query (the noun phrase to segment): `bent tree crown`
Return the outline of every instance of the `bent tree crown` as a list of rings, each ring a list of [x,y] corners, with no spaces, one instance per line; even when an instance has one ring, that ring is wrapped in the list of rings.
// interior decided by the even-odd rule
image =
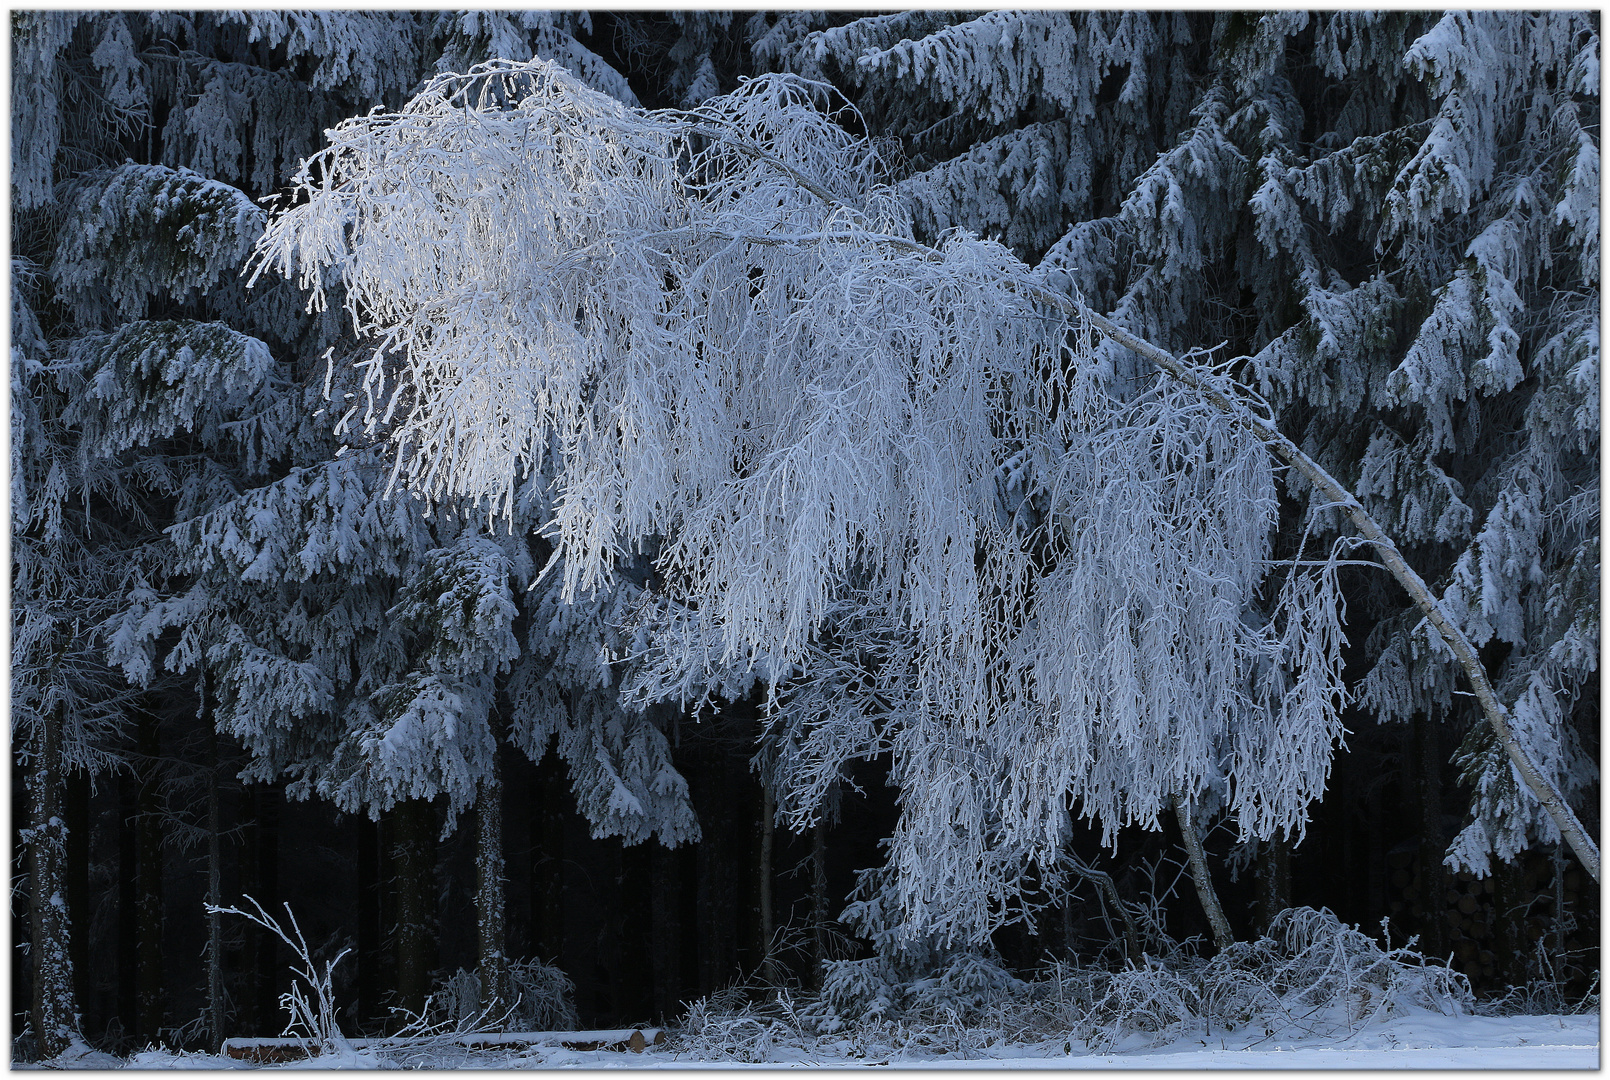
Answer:
[[[319,305],[333,270],[357,329],[375,343],[361,404],[341,420],[390,434],[397,479],[429,499],[469,496],[508,513],[517,479],[540,469],[556,475],[549,534],[568,597],[599,587],[621,553],[652,548],[661,589],[639,613],[646,645],[624,663],[636,695],[696,701],[743,671],[770,683],[768,739],[786,811],[806,823],[847,759],[889,751],[903,809],[889,852],[906,931],[980,939],[1005,917],[1031,863],[1050,868],[1067,832],[1067,799],[1111,837],[1127,821],[1154,826],[1171,800],[1224,805],[1249,837],[1302,829],[1307,805],[1325,789],[1343,698],[1336,562],[1271,570],[1276,461],[1315,478],[1323,473],[1221,380],[1129,335],[1054,288],[1000,245],[957,232],[922,246],[873,146],[837,124],[828,88],[795,78],[763,77],[689,112],[643,112],[586,89],[554,65],[494,63],[434,80],[400,112],[347,120],[298,175],[299,203],[273,219],[259,246],[260,267],[297,275]],[[1480,663],[1388,539],[1338,485],[1336,496],[1483,690]],[[1562,800],[1510,736],[1518,771],[1597,878],[1597,852]],[[1090,359],[1093,328],[1159,364],[1155,378],[1123,381]]]

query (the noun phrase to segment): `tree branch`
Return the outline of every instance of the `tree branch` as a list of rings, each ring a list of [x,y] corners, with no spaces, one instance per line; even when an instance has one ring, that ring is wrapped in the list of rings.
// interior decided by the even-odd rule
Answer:
[[[1113,341],[1145,357],[1192,388],[1259,438],[1274,456],[1297,470],[1347,515],[1364,539],[1374,546],[1387,569],[1393,574],[1445,643],[1470,682],[1484,714],[1525,786],[1540,802],[1581,863],[1597,884],[1600,880],[1600,852],[1552,780],[1541,771],[1514,734],[1507,707],[1497,697],[1474,646],[1443,609],[1440,602],[1416,571],[1408,565],[1397,546],[1353,495],[1269,421],[1252,413],[1248,407],[1210,384],[1201,374],[1163,349],[1127,331],[1075,299],[1038,286],[1029,287],[1034,296],[1078,316]]]

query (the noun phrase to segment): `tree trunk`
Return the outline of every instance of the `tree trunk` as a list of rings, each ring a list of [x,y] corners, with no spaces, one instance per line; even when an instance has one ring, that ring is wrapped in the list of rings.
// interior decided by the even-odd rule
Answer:
[[[568,792],[563,770],[556,753],[547,753],[537,764],[539,795],[529,803],[530,829],[533,843],[541,854],[532,861],[532,886],[528,896],[533,947],[544,961],[556,962],[560,957],[564,941],[564,897],[565,829]]]
[[[493,753],[493,767],[480,783],[476,807],[477,832],[476,837],[478,960],[481,991],[481,1008],[491,1019],[501,1014],[512,1002],[506,946],[505,913],[506,904],[502,806],[503,788],[499,746]]]
[[[65,807],[63,817],[67,826],[66,849],[67,864],[66,897],[68,914],[77,916],[79,924],[72,932],[69,952],[74,978],[75,1001],[82,1004],[92,1001],[93,985],[89,955],[90,903],[89,871],[91,828],[91,785],[88,770],[79,769],[67,774],[64,787]]]
[[[828,959],[828,888],[826,826],[825,820],[820,816],[812,828],[812,842],[811,919],[813,938],[813,956],[814,966],[810,986],[820,989],[824,972],[823,967]]]
[[[1233,943],[1234,937],[1211,880],[1207,861],[1191,814],[1183,800],[1176,795],[1171,800],[1181,832],[1196,889],[1211,928],[1216,949],[1221,951]]]
[[[382,930],[379,826],[366,814],[359,814],[357,821],[357,867],[358,907],[356,973],[360,1030],[365,1030],[380,1014]]]
[[[209,757],[207,808],[208,823],[207,902],[213,909],[222,905],[221,878],[221,816],[219,774],[221,765],[217,733],[206,716]],[[221,917],[218,911],[207,911],[207,1020],[209,1053],[220,1054],[224,1035],[223,949]]]
[[[32,1024],[41,1060],[56,1057],[80,1039],[78,1010],[74,992],[69,913],[66,901],[67,832],[61,804],[61,738],[66,719],[65,705],[58,705],[52,714],[42,719],[34,739],[34,756],[28,776],[33,817],[30,842],[30,949],[32,960]]]
[[[652,1008],[656,1022],[665,1023],[674,1019],[678,1011],[682,972],[681,958],[682,938],[680,903],[683,890],[680,871],[682,853],[655,843],[649,848],[651,944],[653,991]]]
[[[130,1041],[136,1033],[139,1000],[136,980],[137,960],[137,851],[136,826],[138,801],[136,780],[120,770],[117,780],[118,802],[118,855],[117,952],[117,1015],[123,1038]]]
[[[660,846],[658,839],[651,838],[639,844],[619,847],[619,871],[614,924],[618,929],[612,934],[619,946],[611,966],[613,980],[612,999],[618,1025],[642,1022],[652,1014],[654,1006],[653,965],[653,919],[651,850]]]
[[[775,930],[773,892],[775,825],[776,803],[770,784],[762,777],[758,846],[757,886],[756,890],[758,962],[763,964],[772,949]]]
[[[1529,976],[1528,963],[1530,950],[1525,927],[1525,915],[1534,897],[1528,893],[1522,860],[1510,862],[1492,859],[1492,874],[1494,885],[1493,902],[1496,908],[1491,947],[1495,955],[1499,983],[1524,986]]]
[[[1443,836],[1441,806],[1441,757],[1436,723],[1424,715],[1418,715],[1410,720],[1412,748],[1409,776],[1413,789],[1419,837],[1418,854],[1420,890],[1419,904],[1424,914],[1420,950],[1429,956],[1444,958],[1448,955],[1446,914],[1448,910],[1446,877],[1442,861],[1448,841]]]
[[[431,803],[423,800],[406,800],[397,804],[392,811],[394,843],[393,856],[397,921],[393,938],[396,958],[398,1007],[417,1017],[423,1013],[430,986],[431,959],[430,950],[434,903],[435,839],[435,817]]]
[[[1258,912],[1259,929],[1266,932],[1276,916],[1292,905],[1292,887],[1290,862],[1292,847],[1291,839],[1285,833],[1278,833],[1264,844],[1257,858]]]
[[[1566,865],[1562,845],[1556,842],[1551,849],[1553,936],[1554,940],[1553,955],[1562,959],[1566,957],[1568,935],[1576,926],[1574,918],[1570,915],[1567,904],[1565,883]]]
[[[251,895],[270,912],[277,910],[280,900],[278,888],[278,846],[280,822],[280,791],[276,786],[260,785],[254,793],[255,824],[253,830],[256,851],[252,863],[257,891]],[[277,1034],[283,1027],[278,991],[281,973],[279,958],[280,943],[277,937],[265,929],[254,927],[254,999],[257,1033],[261,1035]]]
[[[743,834],[732,819],[735,813],[728,794],[741,779],[718,749],[706,749],[700,756],[699,767],[688,775],[703,836],[695,847],[699,994],[708,994],[726,985],[742,969],[737,950],[748,946],[738,931],[742,924],[742,910],[734,894],[734,866],[744,855]]]
[[[136,989],[138,997],[136,1030],[141,1040],[157,1039],[163,1025],[163,935],[164,907],[163,903],[162,802],[158,771],[160,748],[158,721],[154,715],[142,711],[138,724],[139,781],[136,824],[137,870],[136,931]]]

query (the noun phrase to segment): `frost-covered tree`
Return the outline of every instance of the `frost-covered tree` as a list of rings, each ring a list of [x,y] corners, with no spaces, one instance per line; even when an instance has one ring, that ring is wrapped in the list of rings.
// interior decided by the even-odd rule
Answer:
[[[1347,486],[1413,557],[1485,659],[1526,750],[1573,803],[1582,807],[1598,773],[1581,744],[1597,651],[1597,528],[1598,235],[1590,208],[1598,197],[1598,23],[1591,14],[1229,13],[994,13],[980,17],[916,12],[771,34],[755,47],[757,60],[834,79],[858,100],[874,132],[899,138],[910,172],[899,182],[920,234],[935,238],[955,226],[998,237],[1026,258],[1066,270],[1083,298],[1128,329],[1175,350],[1227,343],[1219,356],[1271,401],[1276,422]],[[1448,851],[1449,864],[1485,874],[1490,854],[1506,859],[1560,834],[1466,699],[1434,633],[1388,581],[1351,586],[1353,638],[1371,666],[1360,702],[1382,719],[1442,718],[1470,730],[1459,758],[1474,792],[1473,821]],[[1304,509],[1277,546],[1286,557],[1320,554],[1344,526],[1332,500],[1293,475],[1285,487]],[[1097,353],[1117,376],[1136,370],[1134,352],[1108,340]]]
[[[204,685],[208,722],[251,752],[245,779],[288,780],[292,797],[326,797],[344,809],[377,813],[399,801],[445,797],[453,813],[495,801],[495,750],[502,737],[544,754],[554,730],[576,771],[579,799],[604,833],[681,840],[697,834],[683,785],[630,709],[508,714],[510,666],[529,640],[551,653],[567,647],[558,623],[514,634],[532,567],[527,535],[497,540],[465,518],[387,495],[388,470],[372,451],[348,450],[318,414],[332,364],[349,380],[340,320],[306,308],[295,289],[281,283],[247,290],[239,272],[266,219],[254,199],[270,196],[336,119],[390,102],[431,72],[487,50],[557,58],[608,91],[632,98],[623,79],[573,37],[587,18],[461,14],[252,12],[152,13],[35,12],[14,20],[13,561],[13,732],[36,779],[36,900],[59,895],[60,816],[48,811],[63,770],[112,766],[131,683],[153,700],[179,700]],[[36,901],[36,960],[61,960],[34,979],[47,1004],[34,1025],[50,1054],[73,1024],[64,907]],[[567,684],[520,699],[544,707],[566,701]],[[599,696],[596,671],[577,684],[576,695]],[[598,772],[627,776],[618,796]],[[484,894],[502,887],[490,871]]]
[[[86,631],[111,612],[131,538],[108,510],[108,496],[124,492],[116,472],[80,457],[61,410],[78,373],[68,364],[56,364],[27,296],[39,282],[35,266],[13,263],[11,408],[11,600],[10,715],[13,752],[24,773],[30,815],[22,824],[28,871],[32,1027],[44,1055],[62,1053],[79,1035],[69,947],[70,925],[66,902],[66,830],[60,798],[68,771],[103,773],[117,763],[112,751],[121,729],[127,694]]]
[[[552,468],[557,488],[547,522],[569,593],[595,589],[621,555],[650,547],[659,587],[635,620],[651,634],[632,688],[641,697],[695,702],[735,671],[764,679],[804,816],[845,758],[891,750],[904,808],[890,853],[908,931],[976,938],[1005,918],[1031,860],[1053,866],[1070,798],[1105,831],[1211,795],[1224,801],[1248,837],[1296,827],[1327,775],[1341,691],[1335,567],[1286,562],[1266,591],[1278,493],[1267,446],[1335,493],[1335,482],[1252,411],[1223,374],[1179,362],[1080,308],[998,245],[955,233],[933,248],[914,241],[900,191],[884,182],[876,152],[815,105],[821,85],[766,78],[684,114],[642,114],[590,92],[551,66],[531,63],[436,79],[400,113],[349,120],[300,177],[305,201],[277,218],[263,240],[264,261],[321,295],[327,270],[340,274],[349,315],[377,347],[366,367],[367,410],[394,438],[398,475],[428,499],[484,497],[512,509],[520,476]],[[1094,324],[1182,378],[1117,389],[1086,333]],[[1416,583],[1380,529],[1365,534]]]

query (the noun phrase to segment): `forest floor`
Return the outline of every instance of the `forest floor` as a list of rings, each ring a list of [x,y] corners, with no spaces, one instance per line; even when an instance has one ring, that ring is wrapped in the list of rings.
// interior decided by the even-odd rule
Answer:
[[[1445,1016],[1425,1012],[1399,1016],[1363,1026],[1346,1038],[1285,1038],[1254,1032],[1214,1033],[1199,1031],[1162,1046],[1146,1046],[1139,1037],[1110,1053],[1070,1052],[1064,1039],[1036,1045],[1001,1045],[964,1054],[928,1054],[856,1045],[772,1046],[762,1060],[713,1060],[658,1046],[643,1053],[539,1047],[514,1052],[468,1051],[440,1048],[402,1058],[385,1052],[347,1051],[275,1066],[256,1066],[207,1054],[148,1050],[124,1059],[98,1054],[47,1063],[45,1067],[218,1070],[250,1068],[301,1069],[429,1068],[514,1069],[619,1069],[846,1068],[880,1066],[926,1070],[999,1068],[1176,1070],[1181,1069],[1470,1069],[1520,1071],[1599,1068],[1600,1061],[1599,1013],[1558,1016]]]

